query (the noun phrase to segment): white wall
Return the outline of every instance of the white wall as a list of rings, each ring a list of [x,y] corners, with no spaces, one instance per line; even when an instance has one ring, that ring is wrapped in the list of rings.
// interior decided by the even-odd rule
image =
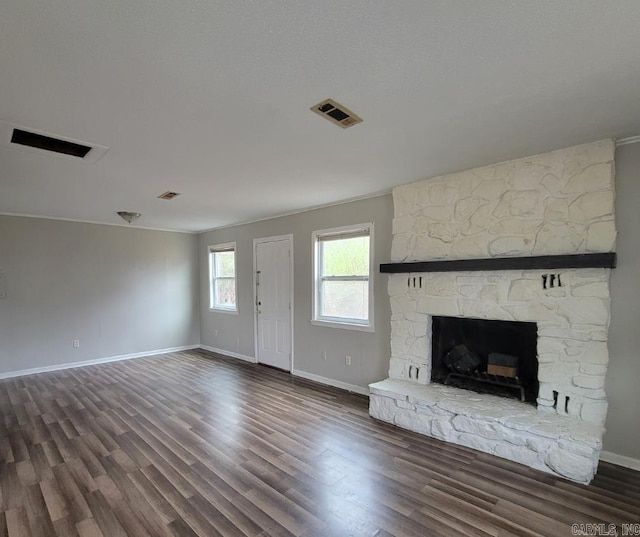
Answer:
[[[610,362],[607,377],[606,390],[609,400],[609,408],[604,439],[604,450],[640,461],[640,391],[638,387],[640,380],[640,283],[638,279],[640,270],[640,143],[620,146],[616,152],[616,222],[618,231],[617,244],[618,263],[611,276],[611,323],[609,337]]]
[[[0,273],[4,274],[7,297],[0,300],[0,375],[15,371],[190,345],[199,344],[197,235],[31,218],[0,216]],[[80,348],[74,349],[71,342],[80,339]]]
[[[306,373],[364,388],[371,382],[387,377],[390,352],[390,307],[387,292],[387,276],[379,273],[378,264],[389,261],[391,245],[391,222],[393,209],[391,195],[386,195],[250,224],[231,227],[201,234],[199,247],[200,261],[201,340],[204,345],[254,358],[253,249],[253,239],[292,233],[294,237],[294,368]],[[312,303],[312,231],[373,221],[375,225],[374,239],[375,271],[374,287],[375,333],[370,333],[311,325]],[[207,261],[207,245],[237,241],[238,299],[238,315],[208,311],[209,288]],[[352,356],[352,366],[345,366],[345,355]],[[322,359],[323,351],[327,351],[327,361]]]

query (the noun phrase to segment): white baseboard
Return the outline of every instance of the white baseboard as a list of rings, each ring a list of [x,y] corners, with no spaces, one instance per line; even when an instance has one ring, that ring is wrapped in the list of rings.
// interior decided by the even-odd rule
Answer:
[[[369,396],[369,391],[368,387],[363,387],[324,377],[303,371],[294,369],[291,372],[292,375],[296,376],[341,389],[367,396]]]
[[[118,361],[150,356],[167,353],[176,352],[195,349],[200,347],[200,345],[183,346],[161,349],[129,354],[68,363],[59,364],[48,366],[32,368],[10,372],[0,373],[0,380],[5,379],[41,373],[62,370],[72,368],[81,367]]]
[[[296,369],[292,369],[291,374],[296,376],[334,387],[360,394],[368,396],[370,391],[367,388],[324,377]],[[255,358],[230,351],[200,344],[200,348],[212,352],[226,356],[243,360],[252,363],[258,363]]]
[[[200,344],[198,347],[205,350],[215,353],[230,357],[235,358],[252,363],[257,363],[257,360],[253,357],[234,352],[205,345]]]
[[[620,455],[607,451],[601,451],[600,459],[604,461],[631,469],[640,471],[640,460],[631,457]]]

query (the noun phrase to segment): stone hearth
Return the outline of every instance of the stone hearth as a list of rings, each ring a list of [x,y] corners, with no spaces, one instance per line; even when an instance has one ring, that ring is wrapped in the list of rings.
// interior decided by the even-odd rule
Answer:
[[[597,468],[607,407],[604,385],[608,359],[607,343],[609,320],[609,269],[544,270],[392,274],[388,281],[392,312],[390,379],[371,385],[371,416],[422,433],[494,454],[580,482],[590,482]],[[394,227],[392,262],[400,262],[610,252],[615,248],[613,168],[614,143],[603,141],[394,188]],[[538,406],[429,383],[431,374],[431,319],[432,315],[538,323]],[[551,275],[561,275],[561,286],[545,287]]]

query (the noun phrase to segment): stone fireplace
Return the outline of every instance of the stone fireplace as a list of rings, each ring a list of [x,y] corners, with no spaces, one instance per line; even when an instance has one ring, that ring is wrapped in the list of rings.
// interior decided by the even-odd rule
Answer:
[[[492,453],[579,482],[589,483],[597,469],[607,405],[604,385],[608,359],[607,340],[609,320],[609,268],[543,268],[450,271],[441,269],[390,274],[388,285],[392,311],[390,378],[371,385],[370,414],[376,418],[427,435]],[[500,259],[613,252],[615,247],[613,142],[608,140],[401,186],[394,189],[393,263],[452,260]],[[528,402],[432,382],[434,318],[457,318],[528,323],[536,332],[537,392]],[[522,350],[495,350],[509,354],[523,354]]]

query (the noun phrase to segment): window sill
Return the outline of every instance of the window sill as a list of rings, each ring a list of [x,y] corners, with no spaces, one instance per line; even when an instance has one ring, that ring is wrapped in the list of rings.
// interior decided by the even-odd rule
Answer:
[[[362,324],[343,322],[323,320],[313,319],[309,321],[312,325],[343,329],[364,332],[368,332],[372,333],[375,332],[374,326],[369,324]]]
[[[238,311],[237,309],[231,310],[233,309],[213,308],[210,307],[209,310],[210,312],[219,313],[229,314],[238,315]]]

